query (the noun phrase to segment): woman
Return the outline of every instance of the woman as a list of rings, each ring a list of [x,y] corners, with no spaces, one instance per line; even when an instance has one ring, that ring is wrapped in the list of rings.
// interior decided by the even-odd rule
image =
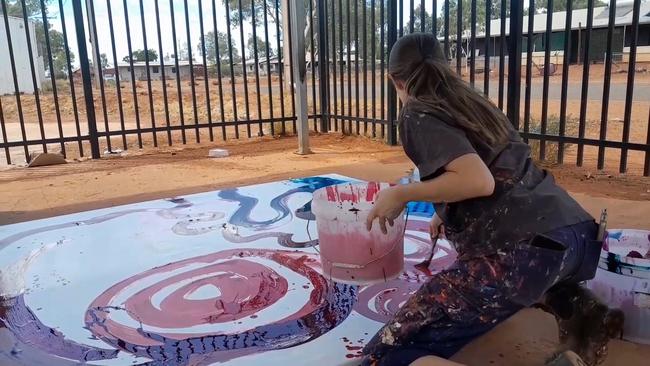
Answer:
[[[530,150],[511,126],[505,115],[486,98],[466,84],[451,70],[436,38],[428,34],[410,34],[398,40],[391,51],[388,70],[403,106],[399,127],[400,136],[405,152],[419,170],[423,182],[394,187],[381,192],[367,222],[369,231],[375,220],[384,232],[409,201],[435,202],[436,213],[431,222],[431,235],[436,237],[442,228],[458,252],[458,260],[449,268],[433,276],[405,304],[364,349],[366,364],[405,365],[425,356],[449,357],[472,340],[488,331],[524,307],[537,303],[547,291],[560,285],[572,285],[593,277],[602,243],[596,241],[598,228],[593,218],[561,188],[556,185],[551,175],[535,166],[530,157]],[[571,302],[555,298],[552,305],[555,314],[574,314]],[[582,357],[597,363],[608,340],[604,340],[598,355],[576,349]]]

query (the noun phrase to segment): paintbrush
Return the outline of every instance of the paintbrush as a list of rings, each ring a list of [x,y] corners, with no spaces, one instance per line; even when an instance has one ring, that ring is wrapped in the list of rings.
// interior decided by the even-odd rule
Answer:
[[[440,224],[438,227],[437,233],[432,239],[432,248],[429,257],[424,261],[414,266],[417,268],[421,270],[428,269],[433,258],[436,249],[437,243],[439,239],[443,229],[444,224]]]
[[[603,209],[601,213],[599,225],[598,229],[597,240],[599,241],[603,241],[607,226],[607,209]]]

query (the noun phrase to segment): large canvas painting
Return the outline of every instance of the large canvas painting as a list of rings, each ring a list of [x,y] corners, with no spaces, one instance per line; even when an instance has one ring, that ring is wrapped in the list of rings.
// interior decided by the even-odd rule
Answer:
[[[400,278],[384,283],[362,287],[331,282],[321,275],[315,218],[311,212],[311,192],[324,186],[353,180],[343,176],[327,175],[237,188],[122,206],[0,227],[0,365],[70,365],[82,363],[98,365],[219,365],[356,364],[360,361],[361,348],[430,274],[413,267],[428,256],[431,246],[427,227],[433,209],[427,204],[410,204],[405,238],[405,268]],[[438,244],[430,269],[435,272],[449,265],[456,255],[445,241]]]

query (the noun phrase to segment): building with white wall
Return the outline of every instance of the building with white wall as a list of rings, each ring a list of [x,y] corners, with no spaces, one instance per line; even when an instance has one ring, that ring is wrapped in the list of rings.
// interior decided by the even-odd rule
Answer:
[[[8,16],[9,28],[13,50],[19,92],[29,94],[34,93],[34,86],[31,73],[33,67],[35,71],[37,88],[40,89],[42,84],[45,79],[45,73],[43,56],[39,54],[36,38],[36,30],[33,22],[29,22],[29,32],[33,57],[33,65],[30,66],[27,40],[25,32],[25,21],[21,18]],[[4,17],[0,16],[0,95],[11,94],[15,94],[15,88],[13,76]]]

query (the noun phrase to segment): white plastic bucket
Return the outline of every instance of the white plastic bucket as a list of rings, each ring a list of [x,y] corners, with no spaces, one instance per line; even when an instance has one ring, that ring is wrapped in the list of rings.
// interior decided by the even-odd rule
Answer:
[[[610,230],[607,234],[601,255],[599,266],[595,278],[586,285],[600,298],[611,307],[621,308],[625,315],[625,325],[623,338],[629,341],[646,344],[650,344],[650,257],[650,235],[650,231],[636,230]]]
[[[347,183],[320,189],[313,193],[312,210],[316,218],[319,241],[319,248],[324,277],[337,282],[352,284],[369,284],[387,281],[395,278],[403,271],[403,262],[405,219],[403,214],[396,218],[392,227],[387,224],[388,234],[383,234],[376,221],[369,233],[366,227],[366,219],[379,192],[389,187],[387,183]]]

